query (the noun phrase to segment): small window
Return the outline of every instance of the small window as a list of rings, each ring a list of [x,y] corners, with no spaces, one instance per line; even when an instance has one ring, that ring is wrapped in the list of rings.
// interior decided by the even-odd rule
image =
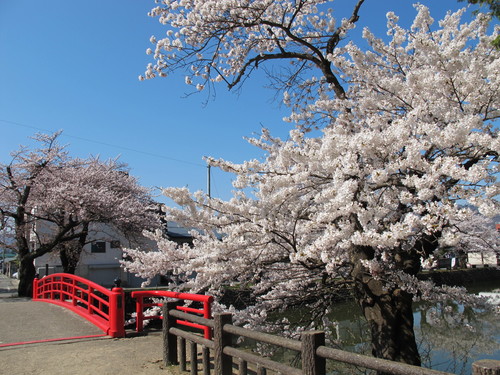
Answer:
[[[110,247],[113,248],[121,248],[121,244],[119,240],[113,240],[112,242],[111,240]]]
[[[96,241],[98,242],[93,242],[91,245],[91,253],[105,253],[106,249],[106,242],[100,241]]]

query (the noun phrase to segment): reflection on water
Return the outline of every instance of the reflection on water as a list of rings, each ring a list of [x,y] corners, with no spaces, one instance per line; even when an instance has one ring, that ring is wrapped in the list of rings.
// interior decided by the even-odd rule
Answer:
[[[471,373],[471,364],[480,359],[495,359],[500,360],[500,316],[493,312],[479,312],[471,308],[452,303],[441,304],[416,304],[414,314],[416,329],[415,329],[420,345],[420,352],[425,366],[438,370],[465,375]],[[471,293],[476,293],[480,291],[490,291],[500,286],[500,282],[495,285],[477,285],[473,288],[468,288]]]
[[[491,358],[500,359],[499,341],[500,335],[500,328],[498,315],[491,313],[479,313],[471,308],[465,308],[459,305],[448,303],[450,304],[419,305],[415,314],[417,336],[420,343],[420,351],[425,366],[457,374],[469,374],[471,363],[478,359]]]

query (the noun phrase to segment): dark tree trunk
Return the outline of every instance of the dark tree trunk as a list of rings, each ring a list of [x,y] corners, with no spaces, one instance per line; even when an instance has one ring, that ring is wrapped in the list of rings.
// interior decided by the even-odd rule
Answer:
[[[34,264],[34,259],[31,255],[27,236],[24,209],[22,205],[18,210],[15,220],[16,224],[16,241],[19,263],[18,275],[19,279],[18,290],[18,295],[21,297],[32,297],[32,286],[36,271]]]
[[[414,332],[413,305],[412,301],[413,295],[403,290],[398,285],[385,285],[382,279],[377,279],[366,271],[360,260],[373,259],[375,250],[368,247],[358,248],[352,274],[355,284],[355,293],[357,301],[370,327],[371,332],[372,352],[374,357],[421,366],[421,361]],[[412,275],[416,275],[420,267],[419,253],[413,251],[407,252],[402,251],[398,256],[398,268]]]
[[[414,324],[412,306],[412,295],[397,288],[386,290],[383,285],[379,280],[375,280],[370,276],[365,276],[363,280],[357,280],[355,286],[358,304],[361,306],[363,313],[369,324],[371,332],[372,354],[376,357],[410,364],[420,366],[421,362],[414,333]]]
[[[21,297],[32,297],[32,291],[33,281],[36,275],[36,271],[32,256],[26,255],[20,259],[20,267],[18,271],[19,276],[18,295]]]
[[[67,247],[63,246],[62,247],[60,251],[60,258],[64,273],[75,274],[76,269],[78,260],[75,261],[73,251],[76,250],[72,248],[68,249]]]
[[[83,249],[86,243],[87,238],[89,229],[89,223],[83,223],[80,235],[78,236],[77,240],[69,241],[61,244],[59,252],[62,266],[63,266],[63,272],[71,274],[75,274]]]

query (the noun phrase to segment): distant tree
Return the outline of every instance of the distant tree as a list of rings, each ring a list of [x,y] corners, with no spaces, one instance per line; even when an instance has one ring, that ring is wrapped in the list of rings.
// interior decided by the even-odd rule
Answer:
[[[496,253],[500,256],[500,238],[494,219],[487,217],[472,210],[472,214],[464,218],[458,219],[450,220],[449,227],[445,237],[441,239],[439,249],[429,259],[425,260],[426,267],[432,267],[437,258],[451,254],[453,257],[458,258],[458,267],[465,267],[469,253],[476,253],[487,254]]]
[[[72,241],[63,243],[60,249],[61,259],[65,272],[74,273],[84,245],[88,243],[89,235],[94,233],[96,229],[94,224],[105,224],[132,240],[141,236],[144,229],[153,230],[158,228],[159,223],[157,215],[154,211],[156,207],[148,191],[139,185],[136,179],[128,173],[125,165],[114,160],[104,162],[98,159],[89,159],[85,160],[74,160],[77,165],[66,168],[60,168],[52,172],[48,178],[39,181],[42,193],[40,197],[45,203],[43,210],[43,222],[49,223],[63,229],[71,220],[75,220],[80,224],[70,231],[78,238]]]
[[[59,251],[65,271],[74,272],[81,252],[93,223],[106,223],[126,234],[136,234],[146,229],[154,229],[157,225],[156,215],[151,211],[152,201],[149,192],[138,184],[136,180],[127,173],[125,166],[114,161],[103,162],[98,159],[71,159],[57,141],[59,133],[51,135],[36,135],[35,139],[39,143],[39,147],[35,149],[22,148],[12,154],[12,162],[7,165],[0,165],[0,212],[4,223],[11,222],[15,235],[15,242],[11,245],[18,254],[20,263],[20,280],[18,292],[20,296],[30,296],[32,282],[35,275],[34,259],[50,252]]]
[[[489,253],[494,252],[500,255],[500,236],[496,228],[496,224],[494,220],[479,214],[475,214],[467,220],[455,223],[450,232],[450,235],[454,237],[450,242],[455,244],[455,248],[465,253],[470,252]]]
[[[200,192],[192,195],[187,189],[166,188],[164,193],[183,208],[170,210],[170,219],[196,229],[194,247],[179,248],[159,237],[159,252],[129,251],[128,268],[148,278],[170,269],[196,275],[182,286],[218,294],[229,285],[250,288],[257,302],[239,313],[254,322],[269,312],[300,306],[310,306],[311,317],[323,317],[332,305],[338,283],[353,282],[356,298],[371,329],[373,355],[417,365],[421,364],[413,328],[412,300],[417,299],[453,299],[468,304],[475,300],[460,289],[438,287],[417,280],[421,259],[430,256],[449,235],[451,222],[473,215],[458,202],[475,205],[485,216],[498,212],[498,131],[491,123],[500,116],[500,55],[490,44],[497,35],[487,35],[488,18],[480,13],[471,23],[462,23],[463,10],[447,15],[436,27],[427,7],[417,5],[417,15],[409,29],[401,27],[394,12],[387,13],[387,40],[377,38],[366,28],[363,33],[368,49],[342,41],[358,20],[362,0],[356,2],[350,18],[336,23],[326,1],[238,1],[165,0],[152,11],[168,28],[167,37],[153,41],[156,64],[148,67],[145,79],[189,67],[186,82],[201,89],[221,80],[232,87],[244,81],[254,69],[270,61],[289,62],[273,82],[284,91],[284,102],[292,107],[290,119],[298,125],[285,140],[274,138],[265,129],[262,138],[249,140],[266,154],[265,160],[252,160],[241,164],[209,159],[210,164],[236,174],[234,197],[228,201],[212,199]],[[312,128],[320,129],[321,134],[308,132]]]

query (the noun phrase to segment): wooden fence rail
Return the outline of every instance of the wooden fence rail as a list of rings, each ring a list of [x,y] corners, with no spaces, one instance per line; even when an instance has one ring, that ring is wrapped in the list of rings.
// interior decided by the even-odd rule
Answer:
[[[166,365],[179,365],[182,372],[187,370],[187,342],[189,346],[190,375],[198,375],[198,346],[201,346],[202,364],[202,375],[209,375],[212,367],[214,375],[233,375],[233,369],[237,370],[238,375],[249,375],[249,363],[253,368],[253,373],[260,375],[266,375],[268,369],[282,375],[326,375],[326,360],[332,360],[374,370],[380,373],[395,375],[451,375],[448,373],[353,353],[331,348],[325,346],[325,335],[323,331],[311,331],[302,333],[301,340],[294,340],[251,330],[232,325],[232,313],[215,314],[214,319],[207,319],[182,312],[176,309],[178,302],[168,302],[163,304],[163,318],[164,361]],[[301,359],[301,368],[293,367],[237,348],[233,346],[234,339],[240,337],[248,338],[260,342],[274,345],[300,353]],[[208,340],[197,334],[180,329],[177,325],[177,319],[187,320],[213,329],[213,340]],[[484,360],[473,363],[473,375],[500,375],[500,361]]]

